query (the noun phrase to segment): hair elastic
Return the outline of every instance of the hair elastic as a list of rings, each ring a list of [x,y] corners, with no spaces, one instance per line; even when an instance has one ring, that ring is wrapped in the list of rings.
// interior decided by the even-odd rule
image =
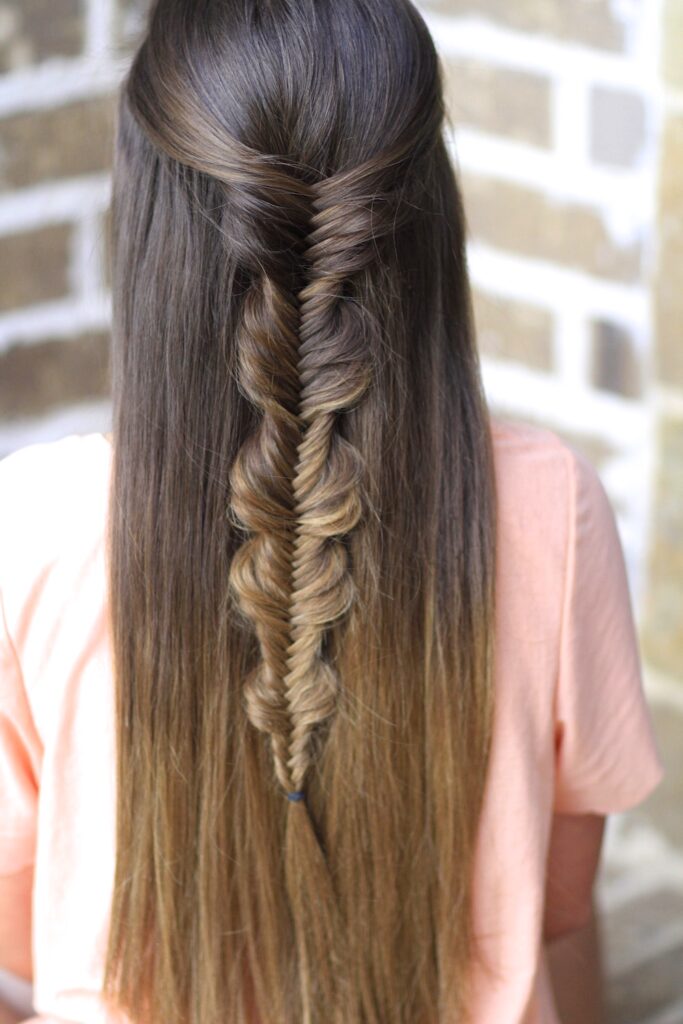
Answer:
[[[305,792],[301,790],[287,793],[287,799],[291,801],[296,802],[303,800],[305,796]]]

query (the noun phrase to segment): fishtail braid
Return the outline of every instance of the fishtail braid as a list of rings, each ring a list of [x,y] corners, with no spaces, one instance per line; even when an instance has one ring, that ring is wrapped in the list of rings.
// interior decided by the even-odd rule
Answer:
[[[310,235],[305,255],[308,266],[308,281],[299,294],[301,323],[298,370],[301,386],[299,412],[304,428],[293,485],[297,521],[290,607],[291,637],[285,686],[292,724],[287,766],[298,790],[312,761],[311,735],[335,713],[340,688],[336,670],[322,655],[325,631],[348,612],[356,593],[344,539],[357,525],[364,514],[363,457],[337,430],[339,415],[359,402],[373,381],[372,354],[362,308],[348,293],[352,293],[354,280],[378,255],[375,242],[390,229],[391,214],[380,193],[370,192],[376,202],[374,210],[367,200],[367,166],[315,183]]]
[[[288,791],[293,785],[285,766],[290,724],[283,682],[290,639],[289,607],[294,536],[294,515],[291,479],[302,432],[297,410],[300,388],[298,374],[299,318],[295,284],[297,257],[303,245],[310,215],[310,195],[307,185],[282,171],[263,166],[260,179],[252,174],[242,190],[231,183],[229,203],[230,216],[240,215],[250,222],[234,234],[245,241],[241,262],[251,274],[236,335],[239,387],[262,414],[257,430],[244,441],[231,467],[228,518],[249,534],[232,558],[228,583],[244,616],[252,623],[259,643],[260,662],[244,684],[245,707],[251,724],[271,737],[278,782]]]
[[[340,689],[336,671],[322,653],[326,630],[347,613],[356,594],[344,539],[363,516],[363,455],[337,431],[338,415],[358,402],[372,383],[373,366],[367,327],[360,304],[351,297],[354,279],[382,254],[379,245],[410,214],[386,181],[396,182],[395,160],[384,157],[306,186],[296,181],[297,192],[309,191],[310,227],[301,255],[307,279],[295,301],[269,274],[257,280],[247,296],[239,341],[240,375],[245,392],[264,412],[259,428],[240,450],[231,475],[233,515],[253,533],[234,556],[229,579],[242,609],[254,623],[263,659],[245,685],[247,715],[254,726],[270,735],[277,779],[292,798],[300,796],[312,757],[311,735],[334,714]]]

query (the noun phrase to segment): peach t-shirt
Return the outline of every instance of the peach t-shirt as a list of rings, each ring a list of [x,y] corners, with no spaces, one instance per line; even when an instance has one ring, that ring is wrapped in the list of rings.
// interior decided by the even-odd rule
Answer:
[[[475,864],[475,927],[494,975],[476,974],[473,1024],[558,1024],[541,946],[544,870],[552,813],[618,812],[640,802],[663,777],[642,689],[641,668],[622,550],[611,505],[593,465],[548,429],[493,419],[494,446],[499,498],[498,614],[495,655],[496,708],[491,759]],[[33,1023],[114,1024],[98,997],[114,866],[114,707],[106,608],[103,540],[112,449],[104,434],[93,433],[25,446],[0,460],[0,874],[9,875],[33,864]],[[0,916],[19,913],[10,897]]]

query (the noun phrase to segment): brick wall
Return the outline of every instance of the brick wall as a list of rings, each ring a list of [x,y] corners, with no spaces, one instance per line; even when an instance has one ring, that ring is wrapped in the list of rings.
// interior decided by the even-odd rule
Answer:
[[[421,4],[442,53],[452,127],[453,154],[461,173],[470,228],[470,260],[486,388],[495,411],[545,423],[584,449],[598,466],[617,508],[635,600],[639,609],[645,592],[653,470],[660,447],[676,443],[658,430],[651,399],[655,384],[653,314],[663,337],[677,314],[674,274],[662,272],[654,286],[658,165],[660,154],[660,0],[426,0]],[[22,0],[22,5],[0,6],[0,455],[21,444],[74,431],[109,428],[107,345],[110,310],[104,268],[105,215],[109,200],[114,91],[136,37],[145,0]],[[683,134],[674,118],[663,139],[672,168],[669,192],[675,192]],[[672,343],[660,373],[683,375],[683,358]],[[675,80],[679,65],[668,50],[665,62]],[[654,593],[655,618],[662,600]]]
[[[109,201],[115,88],[126,65],[131,34],[131,11],[109,0],[22,0],[21,5],[0,5],[0,456],[20,445],[77,431],[108,429],[110,415],[108,354],[110,305],[104,276],[105,216]]]
[[[461,172],[470,227],[470,258],[486,387],[493,407],[503,413],[547,424],[588,454],[600,471],[617,510],[635,603],[640,607],[644,583],[650,490],[639,481],[649,479],[654,450],[647,398],[650,389],[652,248],[659,124],[657,38],[659,19],[658,3],[611,3],[606,0],[441,0],[422,4],[443,56],[453,128],[453,150]]]
[[[663,11],[662,109],[663,117],[662,141],[660,146],[657,195],[658,239],[653,296],[654,319],[653,384],[649,400],[656,424],[657,476],[652,505],[650,556],[643,628],[645,654],[651,664],[666,676],[683,675],[683,505],[683,292],[680,285],[683,263],[683,2],[679,0],[666,0]]]

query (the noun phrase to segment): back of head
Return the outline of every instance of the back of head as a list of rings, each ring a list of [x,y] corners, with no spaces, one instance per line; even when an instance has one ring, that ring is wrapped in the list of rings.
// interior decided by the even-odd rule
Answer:
[[[104,991],[110,1001],[144,1024],[389,1024],[430,1024],[464,1019],[472,947],[469,903],[471,863],[490,740],[495,544],[495,491],[488,419],[471,324],[461,201],[442,135],[444,115],[439,62],[427,29],[409,0],[158,0],[120,96],[112,210],[114,459],[109,524],[109,579],[117,712],[117,858]]]

